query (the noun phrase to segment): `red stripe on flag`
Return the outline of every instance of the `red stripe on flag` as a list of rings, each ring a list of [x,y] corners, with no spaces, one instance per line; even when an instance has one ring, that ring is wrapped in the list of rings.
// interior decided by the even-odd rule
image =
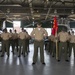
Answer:
[[[54,19],[52,31],[52,35],[55,35],[58,29],[57,18],[55,15]]]

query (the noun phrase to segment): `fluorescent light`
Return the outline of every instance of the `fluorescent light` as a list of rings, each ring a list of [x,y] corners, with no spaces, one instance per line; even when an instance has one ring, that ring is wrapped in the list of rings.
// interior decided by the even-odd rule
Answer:
[[[15,15],[12,16],[18,17],[21,16],[17,14]]]
[[[20,6],[22,5],[16,4],[11,5],[13,4],[9,5],[0,5],[1,6]]]
[[[74,14],[74,10],[72,8],[71,13]]]

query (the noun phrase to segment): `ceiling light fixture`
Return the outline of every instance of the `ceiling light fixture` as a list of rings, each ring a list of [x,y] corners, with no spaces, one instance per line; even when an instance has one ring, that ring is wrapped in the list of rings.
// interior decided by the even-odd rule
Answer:
[[[57,10],[55,8],[54,13],[57,14]]]
[[[7,9],[7,13],[10,13],[10,9]]]
[[[39,12],[38,9],[37,12]]]
[[[34,16],[32,19],[34,20]]]
[[[48,2],[50,0],[45,0]]]
[[[60,0],[63,2],[64,2],[64,0]]]
[[[74,10],[72,8],[71,13],[72,14],[74,14]]]

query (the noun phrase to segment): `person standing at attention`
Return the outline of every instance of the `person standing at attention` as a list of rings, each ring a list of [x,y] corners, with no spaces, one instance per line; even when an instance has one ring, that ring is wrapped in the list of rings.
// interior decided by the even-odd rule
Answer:
[[[69,58],[71,55],[72,49],[73,47],[74,55],[75,58],[75,37],[74,32],[73,30],[70,36],[69,43],[70,41],[69,46]]]
[[[41,26],[42,24],[41,23],[37,23],[37,27],[31,32],[31,37],[34,38],[34,50],[33,61],[32,65],[34,65],[36,63],[38,55],[38,47],[40,47],[40,59],[41,63],[45,65],[44,58],[44,38],[48,36],[48,35],[47,31],[43,28]]]
[[[9,40],[11,37],[10,33],[7,32],[7,29],[4,29],[2,35],[1,33],[2,43],[2,52],[1,57],[3,57],[5,53],[5,49],[7,53],[8,58],[10,53],[9,50]]]
[[[23,28],[22,31],[18,34],[19,42],[19,49],[18,53],[19,53],[18,57],[20,57],[22,52],[23,52],[23,56],[25,57],[26,51],[26,45],[25,40],[27,39],[28,35],[26,32],[25,33]],[[22,48],[23,46],[23,50]]]
[[[62,29],[61,32],[58,33],[59,46],[59,51],[58,60],[59,62],[61,60],[61,56],[64,51],[65,59],[65,61],[69,62],[67,61],[69,61],[68,58],[67,54],[68,52],[68,46],[67,48],[68,44],[67,41],[69,40],[69,36],[68,32],[65,31],[65,29]]]

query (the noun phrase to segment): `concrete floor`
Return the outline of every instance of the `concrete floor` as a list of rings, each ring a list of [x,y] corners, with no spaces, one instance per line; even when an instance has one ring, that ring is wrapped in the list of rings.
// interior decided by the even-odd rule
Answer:
[[[70,62],[65,62],[63,58],[60,62],[55,61],[57,60],[56,59],[50,56],[49,53],[48,54],[45,50],[45,61],[46,65],[42,65],[39,60],[39,56],[38,55],[38,60],[36,64],[33,66],[32,63],[33,52],[34,48],[33,50],[33,46],[31,43],[30,48],[30,53],[25,57],[21,56],[20,58],[15,55],[13,56],[12,52],[9,58],[7,58],[6,54],[4,57],[0,57],[0,75],[75,75],[75,62],[73,61],[75,61],[73,56],[73,52],[71,57],[70,59]]]

